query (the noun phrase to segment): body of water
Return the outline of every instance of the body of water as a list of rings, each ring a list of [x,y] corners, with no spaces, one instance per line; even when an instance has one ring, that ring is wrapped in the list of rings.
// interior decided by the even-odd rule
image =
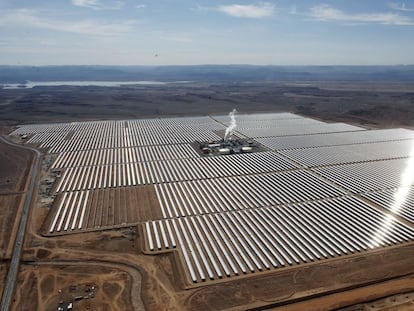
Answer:
[[[172,83],[187,83],[190,81],[159,82],[161,81],[28,81],[24,84],[4,84],[2,89],[11,89],[28,88],[32,88],[38,86],[88,86],[111,87],[118,87],[132,85],[164,85]]]

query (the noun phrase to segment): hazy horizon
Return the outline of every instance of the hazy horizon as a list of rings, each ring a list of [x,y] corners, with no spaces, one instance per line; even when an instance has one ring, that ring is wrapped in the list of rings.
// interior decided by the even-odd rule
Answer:
[[[214,66],[221,67],[230,66],[238,67],[236,66],[267,67],[294,67],[302,68],[309,67],[374,67],[409,67],[414,66],[414,61],[413,63],[401,64],[372,64],[366,65],[344,64],[326,64],[322,65],[314,64],[305,64],[301,65],[295,64],[265,64],[261,65],[245,63],[231,63],[225,64],[211,63],[189,64],[182,64],[160,65],[136,64],[126,64],[122,65],[112,64],[69,64],[53,64],[43,65],[21,64],[8,64],[0,63],[0,67],[121,67],[119,68],[126,67],[205,67],[209,66],[214,67]]]

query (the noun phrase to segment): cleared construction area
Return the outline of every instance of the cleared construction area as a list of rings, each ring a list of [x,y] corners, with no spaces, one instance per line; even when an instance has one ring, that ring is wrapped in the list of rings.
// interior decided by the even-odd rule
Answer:
[[[413,199],[414,169],[414,132],[404,129],[370,130],[342,123],[327,123],[288,113],[236,115],[237,124],[227,116],[148,119],[117,121],[101,121],[20,126],[12,135],[29,135],[28,144],[36,144],[57,156],[50,169],[57,177],[50,194],[56,198],[44,225],[44,235],[60,235],[130,226],[137,224],[141,225],[144,241],[144,252],[152,255],[173,251],[181,266],[186,286],[192,286],[301,265],[373,251],[414,241],[414,203]],[[234,154],[227,152],[202,155],[196,146],[215,146],[228,134],[228,129],[234,126],[233,137],[239,137],[256,146],[259,151]]]

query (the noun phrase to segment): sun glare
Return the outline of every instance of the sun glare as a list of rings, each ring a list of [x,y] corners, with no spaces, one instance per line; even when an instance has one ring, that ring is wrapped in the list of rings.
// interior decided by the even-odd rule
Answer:
[[[393,214],[398,214],[404,205],[406,201],[410,191],[410,187],[414,184],[414,142],[411,147],[410,157],[408,158],[406,167],[402,173],[399,188],[395,193],[393,199],[393,203],[389,209],[392,214],[385,215],[384,219],[379,227],[370,240],[369,248],[374,248],[384,244],[389,232],[391,231],[394,225],[396,219]]]

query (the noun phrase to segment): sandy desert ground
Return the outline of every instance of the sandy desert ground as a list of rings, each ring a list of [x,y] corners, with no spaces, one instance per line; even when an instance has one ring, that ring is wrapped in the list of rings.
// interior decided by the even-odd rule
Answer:
[[[4,124],[14,125],[20,123],[59,122],[81,120],[124,119],[149,117],[202,115],[227,113],[235,108],[241,113],[264,112],[278,112],[289,111],[314,118],[351,123],[356,123],[372,127],[413,127],[414,114],[412,107],[414,100],[414,83],[387,83],[363,81],[335,82],[318,81],[314,82],[286,82],[282,82],[195,83],[161,86],[135,86],[116,88],[92,87],[38,87],[31,89],[20,89],[0,90],[0,119]]]

